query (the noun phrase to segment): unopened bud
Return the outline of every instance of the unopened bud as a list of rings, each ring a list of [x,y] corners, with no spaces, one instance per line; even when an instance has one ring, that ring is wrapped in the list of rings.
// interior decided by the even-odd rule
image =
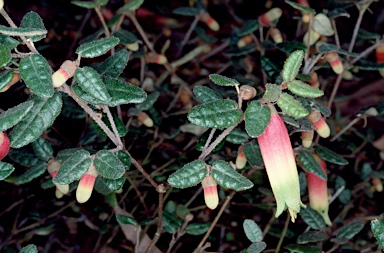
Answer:
[[[244,145],[240,145],[238,149],[236,161],[236,167],[237,169],[241,169],[245,167],[247,161],[246,154],[245,156],[243,149],[244,151]]]
[[[311,74],[310,72],[311,81],[309,82],[310,86],[314,87],[319,88],[320,84],[319,83],[318,76],[316,72],[312,72]]]
[[[382,135],[382,136],[373,142],[372,145],[377,149],[381,151],[384,151],[384,135]]]
[[[2,10],[4,6],[4,1],[2,0],[0,0],[0,10]]]
[[[246,35],[239,39],[238,43],[237,41],[237,45],[240,49],[241,48],[251,43],[252,41],[253,43],[253,37],[250,35]]]
[[[153,63],[157,64],[162,65],[166,64],[168,61],[165,55],[153,53],[151,52],[145,56],[145,60],[149,63]]]
[[[376,48],[376,59],[377,63],[383,63],[384,61],[384,44],[382,44],[377,47]]]
[[[312,45],[316,43],[319,39],[321,35],[314,30],[312,29],[311,29],[307,31],[304,36],[303,41],[303,42],[306,46],[311,46]],[[309,39],[309,41],[308,40],[308,36],[310,36]],[[308,41],[309,43],[309,45],[308,45]]]
[[[280,18],[282,14],[282,10],[279,8],[274,8],[263,14],[258,18],[259,22],[262,26],[267,26],[269,25],[276,20]]]
[[[244,100],[248,100],[254,98],[256,96],[257,92],[255,88],[251,86],[247,85],[242,85],[240,88],[240,94],[242,94],[242,99]]]
[[[92,165],[91,165],[88,170],[81,178],[78,185],[76,192],[76,198],[79,203],[84,203],[90,199],[94,186],[96,178],[98,174],[94,166]]]
[[[208,12],[204,12],[201,16],[200,14],[200,21],[204,22],[212,31],[219,31],[220,29],[220,27],[217,21],[210,16]]]
[[[217,184],[214,180],[211,175],[208,175],[201,181],[204,192],[204,197],[207,207],[213,210],[214,209],[218,206],[219,201],[217,188]]]
[[[63,62],[63,63],[57,71],[52,75],[52,83],[54,87],[59,87],[63,85],[69,78],[73,77],[74,74],[77,68],[77,67],[73,61],[67,60]]]
[[[51,159],[48,164],[47,169],[52,178],[53,179],[54,179],[58,172],[61,166],[61,165],[58,161]],[[56,190],[62,192],[60,193],[67,194],[69,191],[69,186],[68,184],[62,185],[58,184],[54,184],[56,185]]]
[[[14,71],[12,78],[10,82],[4,86],[5,87],[1,89],[0,92],[4,92],[6,91],[12,86],[19,81],[20,81],[20,74],[15,72]]]
[[[281,43],[283,42],[283,38],[281,33],[279,29],[276,28],[272,28],[271,31],[271,36],[273,40],[276,44]]]
[[[8,153],[10,149],[10,141],[6,133],[4,132],[0,132],[0,160],[2,160]]]
[[[56,187],[55,194],[55,195],[57,199],[61,199],[65,194],[62,192],[57,188]]]
[[[243,62],[245,65],[245,69],[247,73],[252,73],[253,71],[253,65],[255,65],[251,62],[250,58],[246,57],[243,58]]]
[[[308,1],[309,0],[297,0],[297,3],[305,7],[310,7]]]
[[[153,127],[154,125],[153,121],[146,113],[142,111],[138,116],[138,120],[143,124],[148,127]]]
[[[372,181],[372,186],[374,187],[375,191],[380,192],[384,191],[383,190],[383,186],[381,178],[373,178]]]
[[[333,70],[336,74],[340,74],[343,73],[344,69],[340,59],[337,53],[338,52],[331,52],[327,54],[325,58],[330,64]]]
[[[301,136],[302,142],[303,147],[308,148],[312,145],[313,138],[314,136],[314,132],[312,131],[308,132],[301,132]]]
[[[192,101],[190,93],[188,92],[183,88],[182,89],[180,95],[180,101],[184,108],[185,107],[187,109],[191,109],[192,107]]]
[[[322,138],[326,138],[329,137],[330,133],[330,129],[327,123],[325,121],[323,117],[322,119],[320,112],[316,110],[314,110],[308,116],[309,121],[312,122],[313,126],[313,128]]]
[[[125,47],[130,50],[136,52],[134,51],[138,51],[139,47],[139,43],[137,42],[129,44],[125,44]]]

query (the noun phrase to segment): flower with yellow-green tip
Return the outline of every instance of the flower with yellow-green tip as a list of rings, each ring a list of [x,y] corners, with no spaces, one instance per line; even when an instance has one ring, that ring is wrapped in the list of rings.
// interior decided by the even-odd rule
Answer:
[[[95,168],[92,163],[87,172],[82,176],[79,182],[76,193],[76,198],[79,203],[85,203],[90,197],[92,193],[96,179],[96,178],[98,174]]]

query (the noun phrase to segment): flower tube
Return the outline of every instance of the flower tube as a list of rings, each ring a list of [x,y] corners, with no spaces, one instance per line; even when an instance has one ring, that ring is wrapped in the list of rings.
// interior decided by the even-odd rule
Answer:
[[[81,178],[78,185],[76,193],[76,198],[79,203],[85,203],[91,196],[98,173],[93,165],[91,165],[88,170]]]
[[[212,209],[211,210],[215,209],[218,205],[219,201],[217,188],[217,184],[214,180],[210,174],[203,179],[201,183],[204,191],[204,196],[205,202],[208,208]]]
[[[290,214],[292,222],[294,222],[296,218],[301,206],[306,207],[300,200],[300,192],[299,179],[297,169],[289,135],[285,125],[282,119],[278,114],[273,106],[269,105],[271,112],[270,122],[264,132],[258,138],[259,145],[268,176],[277,204],[276,219],[287,207]]]
[[[310,207],[318,212],[323,218],[326,224],[330,226],[333,225],[329,217],[328,212],[329,204],[328,204],[327,181],[320,178],[316,175],[308,172],[306,175],[308,187]],[[323,170],[325,174],[327,173],[326,164],[317,154],[312,154]]]

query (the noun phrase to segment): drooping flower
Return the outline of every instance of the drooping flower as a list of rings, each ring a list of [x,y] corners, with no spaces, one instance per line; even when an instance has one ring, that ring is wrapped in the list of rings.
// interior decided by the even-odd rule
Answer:
[[[307,180],[309,197],[310,207],[318,212],[323,218],[326,224],[330,226],[333,225],[329,217],[328,212],[329,207],[328,200],[327,185],[327,181],[320,178],[316,175],[307,171],[306,176]],[[323,170],[326,175],[327,172],[326,165],[325,161],[320,158],[317,154],[312,154]]]
[[[291,217],[292,222],[294,222],[301,207],[305,207],[300,200],[300,190],[298,173],[292,148],[290,139],[285,125],[282,119],[278,114],[273,106],[269,105],[271,112],[270,122],[264,132],[258,138],[259,145],[268,176],[277,204],[277,209],[275,217],[278,217],[287,207]]]
[[[312,124],[313,124],[313,128],[322,138],[326,138],[330,136],[330,129],[328,125],[324,119],[321,115],[321,113],[317,110],[313,110],[307,117]]]
[[[48,164],[47,169],[52,178],[53,179],[54,179],[58,172],[61,166],[61,163],[53,159],[51,159]],[[56,185],[56,197],[61,196],[61,197],[69,192],[69,185],[67,184],[62,185],[58,184],[54,184]],[[63,194],[58,193],[58,191],[62,193]]]
[[[201,183],[204,191],[204,197],[207,207],[213,210],[214,209],[218,206],[219,201],[217,188],[217,184],[214,180],[210,174],[203,179]]]
[[[81,178],[78,185],[76,193],[76,198],[79,203],[85,203],[90,197],[92,193],[96,178],[98,174],[94,166],[92,165],[91,165],[88,170]]]

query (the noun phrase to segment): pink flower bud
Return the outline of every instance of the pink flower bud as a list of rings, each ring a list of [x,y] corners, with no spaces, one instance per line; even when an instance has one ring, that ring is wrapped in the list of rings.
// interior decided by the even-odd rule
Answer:
[[[333,70],[336,74],[340,74],[344,71],[343,64],[342,64],[340,59],[337,53],[338,52],[331,52],[327,54],[325,58],[330,64]]]
[[[165,55],[160,54],[156,54],[151,52],[145,56],[145,58],[148,63],[152,63],[161,65],[165,65],[168,61]]]
[[[217,188],[217,184],[214,180],[210,174],[203,179],[201,183],[204,191],[204,197],[207,207],[213,210],[214,209],[218,206],[219,201]]]
[[[312,72],[311,74],[310,72],[311,81],[309,82],[310,86],[314,87],[319,88],[320,84],[319,83],[318,76],[316,72]]]
[[[314,136],[314,132],[312,131],[308,132],[301,132],[301,136],[302,142],[303,147],[308,148],[312,145],[313,138]]]
[[[81,178],[78,185],[76,192],[76,198],[79,203],[85,203],[91,196],[96,179],[96,178],[98,174],[94,166],[92,165],[91,165],[88,170]]]
[[[258,141],[265,166],[271,186],[273,192],[276,200],[277,205],[276,218],[287,208],[291,216],[292,223],[296,218],[301,206],[305,207],[300,200],[300,190],[298,173],[289,135],[286,127],[282,119],[278,114],[273,106],[269,105],[271,112],[270,122],[264,132],[258,137]]]
[[[148,127],[153,127],[154,124],[152,119],[144,112],[140,112],[140,114],[138,116],[138,120],[143,124]]]
[[[243,149],[244,151],[244,145],[240,145],[238,149],[238,152],[236,160],[236,167],[237,169],[241,169],[245,167],[247,161],[246,154],[245,156]]]
[[[74,74],[77,68],[77,67],[74,62],[67,60],[63,62],[63,63],[60,67],[52,76],[52,82],[54,87],[59,87],[63,85],[69,78],[73,77]]]
[[[381,45],[380,44],[377,48],[376,46],[376,51],[375,49],[377,63],[383,63],[384,61],[384,44]]]
[[[0,160],[2,160],[8,153],[10,149],[10,141],[6,133],[4,132],[0,132]]]
[[[328,125],[323,118],[318,110],[313,110],[307,117],[312,124],[313,124],[313,128],[322,138],[326,138],[330,136],[330,129]]]
[[[244,47],[252,42],[253,42],[253,37],[250,35],[246,35],[239,39],[238,43],[237,41],[237,46],[240,48]]]
[[[330,226],[333,225],[328,215],[329,204],[328,204],[327,181],[320,178],[316,175],[312,173],[306,173],[308,188],[310,207],[315,210],[323,217],[326,224]],[[325,174],[327,173],[326,164],[317,154],[312,154],[323,170]]]
[[[271,31],[271,36],[274,42],[277,43],[281,43],[283,42],[283,38],[281,33],[280,30],[276,28],[272,28]]]
[[[282,10],[279,8],[274,8],[263,14],[258,18],[260,25],[264,26],[268,26],[269,25],[276,20],[280,18],[282,14]]]
[[[50,174],[52,178],[53,179],[54,179],[59,170],[61,166],[61,165],[59,162],[52,159],[51,159],[48,164],[47,169]],[[54,184],[56,185],[56,191],[60,191],[63,194],[67,194],[69,191],[69,186],[68,184],[62,185],[58,184]],[[56,196],[58,196],[57,194],[56,192]]]
[[[12,86],[19,81],[20,81],[20,74],[15,72],[14,73],[11,80],[7,85],[6,83],[6,86],[0,90],[0,92],[4,92],[6,91]]]
[[[220,29],[220,27],[217,21],[210,16],[208,12],[204,12],[200,17],[200,21],[204,22],[212,31],[219,31]]]

